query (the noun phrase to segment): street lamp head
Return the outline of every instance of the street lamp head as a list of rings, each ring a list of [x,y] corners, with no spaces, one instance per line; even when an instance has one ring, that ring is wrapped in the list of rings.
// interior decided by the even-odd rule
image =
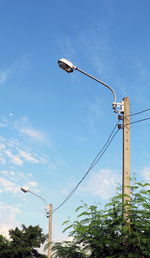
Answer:
[[[29,192],[29,189],[26,187],[22,187],[20,188],[22,192],[23,191],[25,193]]]
[[[74,68],[75,70],[76,68],[71,62],[66,59],[62,58],[63,59],[59,59],[58,62],[59,67],[63,69],[64,70],[69,73],[73,72]]]

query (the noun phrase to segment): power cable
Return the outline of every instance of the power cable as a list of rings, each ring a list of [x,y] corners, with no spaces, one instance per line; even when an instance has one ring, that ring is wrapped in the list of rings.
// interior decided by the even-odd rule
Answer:
[[[128,117],[128,116],[132,116],[140,114],[145,112],[150,111],[150,108],[146,109],[135,113],[131,113],[131,114],[125,117],[124,118]]]
[[[104,154],[111,143],[116,135],[118,133],[119,129],[114,133],[115,130],[119,122],[118,122],[113,129],[108,138],[106,142],[91,164],[89,168],[85,174],[75,187],[73,189],[67,196],[61,204],[53,210],[53,213],[65,204],[71,197],[77,189],[82,182],[92,169],[99,161]]]
[[[100,151],[95,158],[91,164],[89,168],[85,174],[82,178],[78,183],[67,196],[61,204],[53,210],[53,214],[55,212],[65,204],[72,196],[79,186],[83,181],[92,169],[99,161],[102,157],[111,143],[115,137],[119,130],[119,128],[114,134],[114,132],[116,128],[119,123],[120,122],[118,122],[113,129],[108,138],[106,142]],[[133,124],[139,122],[146,121],[144,120],[149,120],[150,118],[149,116],[148,118],[146,118],[134,121],[130,123],[124,125],[123,127],[127,125]],[[149,111],[150,109],[147,109],[145,110],[131,114],[130,116],[131,116],[143,113]]]
[[[134,121],[124,125],[122,125],[122,127],[132,124],[140,122],[147,120],[150,120],[150,117],[149,117],[147,118],[146,118]]]
[[[109,138],[99,153],[99,155],[97,155],[97,159],[94,160],[96,161],[92,163],[89,169],[91,170],[99,161],[105,152],[112,141],[117,133],[118,133],[119,129],[118,129],[111,138],[110,136]]]
[[[91,164],[89,168],[92,168],[96,165],[94,165],[99,156],[102,152],[109,141],[112,135],[119,123],[119,120],[117,123],[110,134],[106,142],[100,151],[95,158]]]

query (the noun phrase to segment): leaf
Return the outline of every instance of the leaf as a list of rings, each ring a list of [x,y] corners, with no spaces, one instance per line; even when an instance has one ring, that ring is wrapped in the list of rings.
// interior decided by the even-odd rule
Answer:
[[[86,212],[82,212],[82,213],[78,215],[78,218],[82,216],[88,216],[92,213]]]
[[[85,207],[84,206],[80,206],[76,208],[75,212],[77,212],[81,209]]]
[[[68,220],[65,221],[61,224],[64,225],[70,223],[70,221]]]
[[[70,225],[64,229],[63,232],[63,233],[67,231],[68,229],[72,228],[72,225]]]

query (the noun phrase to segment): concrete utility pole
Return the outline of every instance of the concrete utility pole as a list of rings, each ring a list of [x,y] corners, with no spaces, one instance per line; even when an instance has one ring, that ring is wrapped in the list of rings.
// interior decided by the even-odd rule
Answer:
[[[51,253],[52,249],[51,251],[52,247],[51,243],[52,241],[52,204],[49,204],[49,218],[48,233],[48,244],[49,242],[48,251],[48,258],[51,258],[52,256],[52,251]]]
[[[127,195],[129,196],[123,196],[123,203],[129,202],[130,198],[130,187],[128,187],[126,186],[130,186],[130,102],[128,97],[124,97],[126,98],[123,98],[124,106],[124,111],[123,128],[123,164],[122,181],[122,193]]]

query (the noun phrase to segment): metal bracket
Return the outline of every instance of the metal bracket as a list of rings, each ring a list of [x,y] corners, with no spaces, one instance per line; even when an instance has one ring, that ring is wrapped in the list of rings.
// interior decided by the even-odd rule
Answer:
[[[45,214],[47,218],[49,218],[50,212],[48,208],[45,208]]]
[[[124,113],[124,101],[120,102],[122,103],[116,103],[116,109],[114,111],[115,113],[120,114]]]

